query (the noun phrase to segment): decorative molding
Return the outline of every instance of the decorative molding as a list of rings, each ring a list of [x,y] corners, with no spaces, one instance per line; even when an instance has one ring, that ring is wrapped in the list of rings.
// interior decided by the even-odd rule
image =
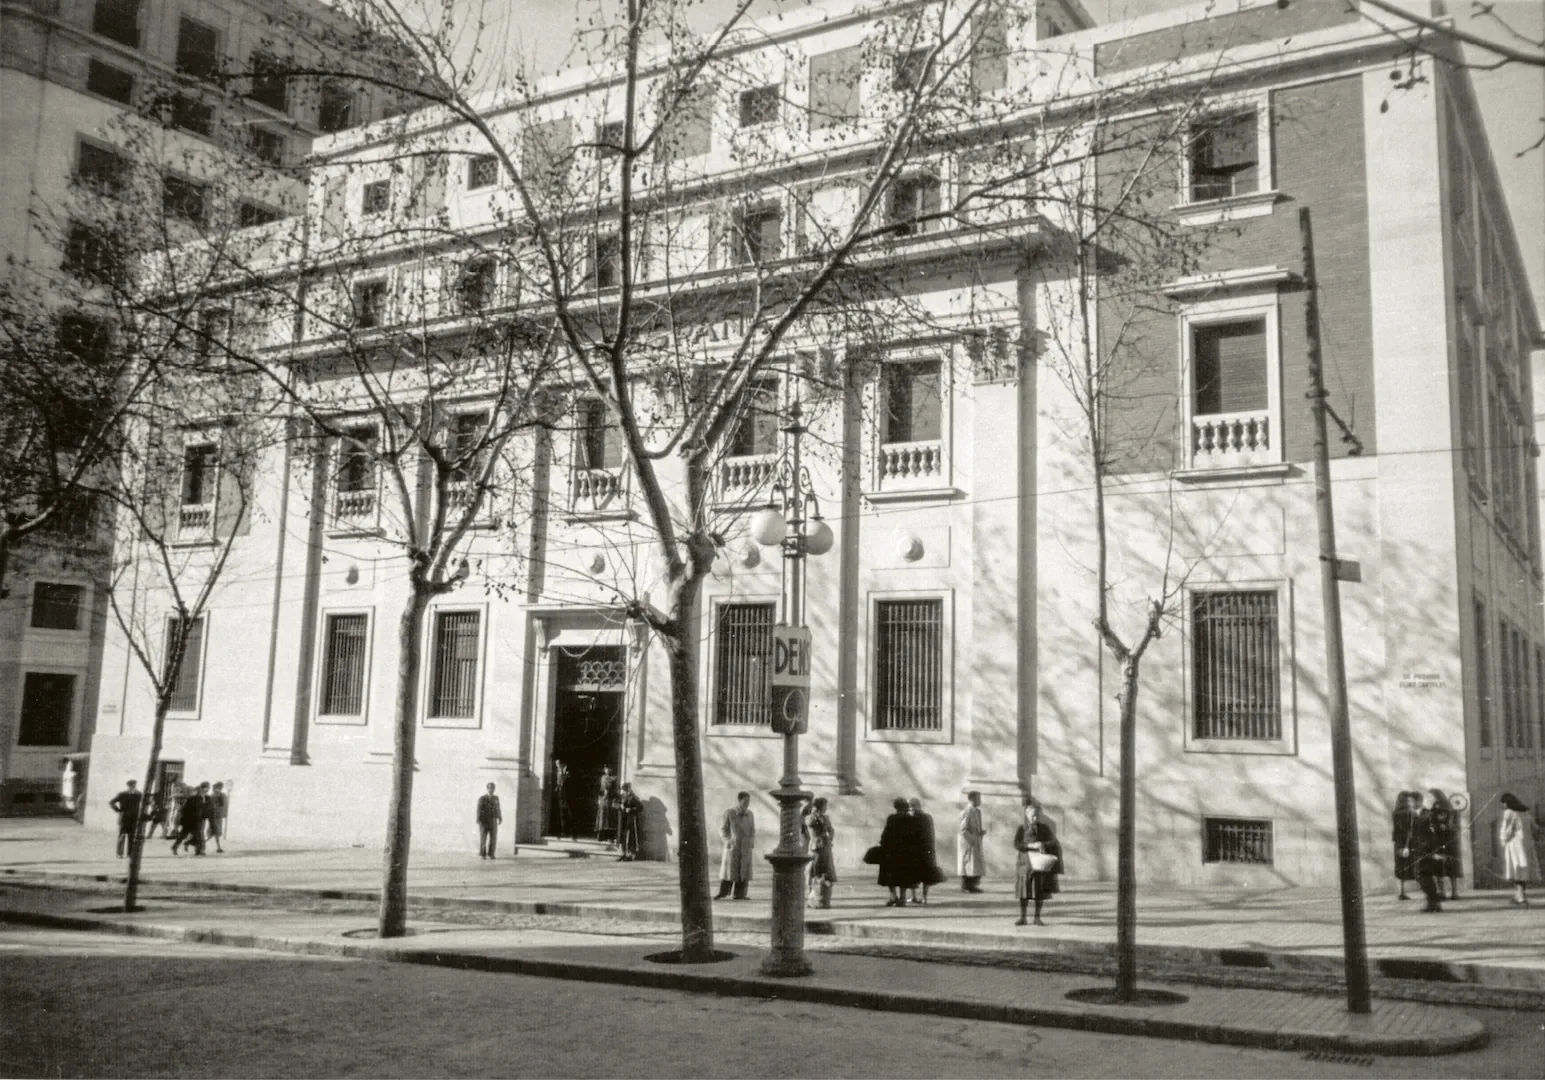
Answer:
[[[1180,222],[1185,225],[1208,225],[1270,215],[1276,203],[1284,198],[1280,191],[1271,190],[1194,203],[1183,203],[1170,208]]]
[[[1196,297],[1218,292],[1237,290],[1263,290],[1299,280],[1297,275],[1283,268],[1273,265],[1184,276],[1161,286],[1161,291],[1166,295],[1176,299]]]
[[[1012,339],[1008,327],[996,326],[985,332],[974,332],[966,336],[966,349],[971,362],[973,384],[1017,383],[1022,374],[1021,351]]]
[[[1252,481],[1269,482],[1280,482],[1295,471],[1295,467],[1291,462],[1232,467],[1177,470],[1173,474],[1176,481],[1190,485],[1213,483],[1235,484]]]

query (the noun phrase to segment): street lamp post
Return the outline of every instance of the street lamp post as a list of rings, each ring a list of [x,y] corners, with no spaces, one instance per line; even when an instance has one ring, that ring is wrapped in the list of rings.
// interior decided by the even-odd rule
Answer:
[[[779,804],[779,845],[765,856],[773,868],[771,947],[761,966],[763,975],[786,977],[809,975],[813,970],[804,952],[804,925],[807,864],[812,860],[800,837],[800,812],[810,794],[802,788],[799,772],[799,729],[791,726],[784,731],[783,772],[778,788],[770,792]],[[791,458],[781,469],[772,489],[781,495],[781,508],[760,510],[751,520],[752,537],[765,546],[780,546],[787,570],[780,622],[792,627],[804,627],[805,561],[808,555],[821,555],[830,550],[833,540],[831,528],[820,518],[819,505],[800,459],[801,437],[808,429],[802,424],[802,410],[797,398],[790,409],[790,424],[782,429],[791,439]]]

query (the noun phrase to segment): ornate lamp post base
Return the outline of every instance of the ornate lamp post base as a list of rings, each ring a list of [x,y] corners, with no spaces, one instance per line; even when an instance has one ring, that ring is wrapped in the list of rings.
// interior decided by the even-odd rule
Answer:
[[[797,788],[781,787],[770,793],[780,802],[780,845],[765,856],[773,868],[771,948],[761,964],[761,974],[772,977],[797,977],[812,974],[813,969],[804,952],[804,929],[807,868],[813,857],[803,851],[798,839],[798,815],[810,793]]]

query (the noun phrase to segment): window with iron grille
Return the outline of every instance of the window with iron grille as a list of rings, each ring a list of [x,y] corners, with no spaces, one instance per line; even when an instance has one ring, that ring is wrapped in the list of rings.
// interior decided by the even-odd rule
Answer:
[[[493,154],[478,154],[472,156],[468,162],[467,179],[467,189],[476,190],[491,187],[498,183],[499,175],[499,158]]]
[[[1247,194],[1259,190],[1260,182],[1257,113],[1253,110],[1229,115],[1210,117],[1193,125],[1187,149],[1187,160],[1190,172],[1190,200],[1196,202]]]
[[[942,731],[943,675],[943,601],[939,599],[878,600],[875,610],[876,685],[874,695],[874,729],[895,731]]]
[[[1489,748],[1492,744],[1491,711],[1492,687],[1490,671],[1489,625],[1485,603],[1478,595],[1473,601],[1473,610],[1476,662],[1478,720],[1478,743],[1481,748]]]
[[[79,628],[80,609],[84,594],[83,586],[39,581],[34,586],[31,626],[35,628],[73,631]]]
[[[69,746],[76,677],[71,674],[47,672],[26,672],[24,679],[21,711],[16,742],[20,746]]]
[[[763,726],[771,724],[772,633],[775,611],[772,603],[737,603],[719,605],[716,638],[714,724]]]
[[[136,77],[133,73],[93,58],[88,63],[87,90],[91,93],[124,104],[132,104]]]
[[[1201,739],[1252,740],[1280,740],[1282,736],[1278,594],[1274,589],[1243,591],[1200,591],[1192,595],[1193,738]]]
[[[362,716],[367,642],[367,616],[363,614],[339,614],[326,617],[325,652],[322,679],[321,714],[332,716]]]
[[[623,153],[626,134],[626,125],[624,120],[604,122],[597,127],[596,148],[597,156],[602,158],[619,156]]]
[[[386,213],[390,207],[390,181],[386,180],[367,182],[362,189],[362,214],[367,215]]]
[[[886,364],[884,370],[884,404],[882,442],[888,444],[935,440],[941,438],[942,422],[941,365],[937,360]]]
[[[166,653],[165,676],[170,686],[170,710],[176,712],[193,712],[198,710],[201,676],[202,650],[204,631],[204,619],[200,616],[186,622],[185,638],[180,662],[174,665],[172,661],[172,647],[179,624],[178,618],[168,618],[166,633]]]
[[[773,122],[779,118],[781,99],[781,88],[777,83],[742,91],[739,96],[739,123],[741,127],[750,127]]]
[[[1274,860],[1273,843],[1274,826],[1272,821],[1265,820],[1207,817],[1204,821],[1204,839],[1203,862],[1271,866]]]
[[[437,613],[434,624],[432,680],[428,715],[430,719],[442,718],[469,719],[475,717],[480,623],[480,612],[457,611]]]

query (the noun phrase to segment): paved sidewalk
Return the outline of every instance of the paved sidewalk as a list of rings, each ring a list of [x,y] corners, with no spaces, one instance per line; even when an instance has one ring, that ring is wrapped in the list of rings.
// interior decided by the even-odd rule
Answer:
[[[149,911],[134,915],[104,911],[100,895],[0,887],[0,922],[136,935],[284,952],[431,965],[731,996],[770,998],[888,1011],[1274,1049],[1386,1055],[1435,1055],[1475,1049],[1488,1040],[1484,1024],[1460,1011],[1417,1003],[1376,1001],[1369,1016],[1351,1016],[1339,998],[1179,985],[1163,990],[1178,1000],[1137,1006],[1070,1001],[1069,991],[1108,988],[1109,981],[1088,976],[1007,971],[845,955],[822,955],[815,975],[797,979],[769,979],[758,972],[761,950],[744,950],[720,963],[688,966],[650,960],[665,946],[646,935],[607,935],[535,930],[495,930],[416,920],[410,937],[380,942],[360,915],[299,914],[232,903],[179,903],[158,897]]]
[[[1139,946],[1142,961],[1176,966],[1209,965],[1339,974],[1342,969],[1339,899],[1335,890],[1284,888],[1267,891],[1143,890],[1139,898]],[[413,852],[409,886],[416,919],[438,908],[610,917],[675,925],[678,916],[675,866],[661,863],[620,863],[605,857],[571,858],[566,851],[522,846],[518,857],[484,861],[469,853]],[[1007,882],[988,880],[984,895],[968,897],[949,885],[936,889],[928,906],[888,909],[868,867],[845,870],[831,911],[808,911],[808,932],[870,941],[997,948],[1006,946],[1108,956],[1114,941],[1114,888],[1110,883],[1069,881],[1046,908],[1047,928],[1014,927],[1017,911]],[[1545,906],[1522,911],[1510,906],[1505,891],[1465,892],[1440,915],[1422,914],[1420,901],[1397,903],[1390,883],[1378,883],[1366,900],[1367,938],[1376,974],[1391,978],[1423,979],[1532,991],[1545,991]],[[237,836],[224,855],[173,857],[162,840],[147,845],[143,874],[147,884],[372,900],[379,885],[380,854],[362,849],[246,849]],[[0,819],[0,875],[67,882],[121,878],[125,863],[112,857],[112,835],[82,829],[68,821]],[[759,870],[750,901],[715,904],[717,927],[751,932],[767,927],[767,876]]]

